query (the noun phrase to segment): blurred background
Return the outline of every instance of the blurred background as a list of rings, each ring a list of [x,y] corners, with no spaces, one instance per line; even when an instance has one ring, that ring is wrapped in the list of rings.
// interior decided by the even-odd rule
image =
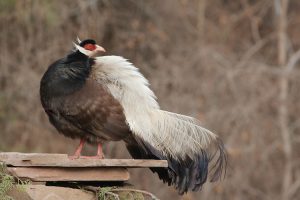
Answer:
[[[48,65],[67,54],[73,48],[72,43],[78,35],[81,39],[93,38],[111,54],[124,56],[134,63],[149,80],[160,104],[163,109],[196,117],[223,139],[229,155],[229,163],[226,179],[217,183],[209,183],[199,192],[180,197],[174,189],[161,183],[156,175],[147,170],[132,170],[132,183],[139,189],[144,189],[152,192],[162,199],[182,199],[189,200],[204,199],[237,200],[241,199],[286,200],[300,200],[300,67],[298,61],[300,57],[300,1],[296,0],[153,0],[144,1],[124,0],[50,0],[0,0],[0,151],[73,153],[79,142],[63,137],[50,125],[39,101],[39,82]],[[109,143],[106,148],[107,157],[127,158],[128,154],[122,143]],[[85,154],[93,154],[97,151],[95,147],[87,146]]]

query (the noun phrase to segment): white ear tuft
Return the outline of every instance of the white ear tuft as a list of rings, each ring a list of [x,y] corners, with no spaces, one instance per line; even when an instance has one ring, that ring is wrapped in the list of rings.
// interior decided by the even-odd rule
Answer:
[[[81,41],[77,35],[77,41],[79,45],[81,42]]]
[[[93,56],[93,52],[85,49],[82,47],[78,45],[74,42],[73,43],[73,44],[77,50],[78,50],[83,54],[89,57]]]

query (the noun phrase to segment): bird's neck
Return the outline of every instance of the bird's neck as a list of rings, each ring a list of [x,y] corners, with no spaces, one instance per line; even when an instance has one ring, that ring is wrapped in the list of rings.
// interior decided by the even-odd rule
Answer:
[[[73,52],[69,54],[68,54],[66,58],[68,62],[74,62],[78,61],[87,62],[89,59],[89,57],[77,50],[78,51]]]
[[[66,57],[55,63],[50,66],[48,70],[45,74],[42,80],[41,86],[41,93],[42,93],[49,98],[53,98],[71,94],[76,91],[80,89],[85,84],[86,80],[89,76],[91,71],[91,65],[93,64],[93,60],[84,55],[79,52],[73,52]]]

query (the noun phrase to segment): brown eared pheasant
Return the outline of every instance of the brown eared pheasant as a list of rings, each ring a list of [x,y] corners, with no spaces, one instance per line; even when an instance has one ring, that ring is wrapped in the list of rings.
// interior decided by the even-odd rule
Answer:
[[[78,44],[74,43],[75,49],[65,57],[58,60],[49,66],[40,83],[40,95],[42,104],[51,122],[60,133],[68,137],[80,139],[80,144],[71,159],[80,158],[82,149],[85,142],[98,145],[98,152],[96,158],[103,159],[102,144],[109,141],[124,141],[129,152],[134,159],[155,159],[168,161],[168,168],[151,168],[152,171],[157,173],[159,178],[170,185],[174,185],[180,194],[191,190],[195,191],[199,190],[209,177],[210,181],[218,180],[225,175],[227,158],[222,141],[212,132],[202,127],[197,119],[183,115],[161,110],[153,92],[149,87],[149,83],[134,65],[122,57],[118,56],[102,56],[96,57],[97,53],[105,52],[104,48],[96,44],[95,40],[89,39],[82,41],[78,40]]]

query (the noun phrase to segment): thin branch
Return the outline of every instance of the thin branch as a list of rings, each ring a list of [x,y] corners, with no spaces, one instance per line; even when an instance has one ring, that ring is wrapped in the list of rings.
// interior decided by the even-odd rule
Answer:
[[[288,77],[284,73],[279,80],[279,98],[278,115],[279,125],[281,133],[283,144],[283,148],[285,157],[285,161],[283,174],[282,191],[282,199],[286,200],[290,199],[289,192],[292,182],[292,152],[291,135],[289,127],[288,99],[289,83]],[[283,70],[287,70],[287,41],[288,43],[287,34],[287,12],[288,8],[289,0],[275,0],[275,4],[278,14],[278,64]],[[297,59],[291,59],[291,66],[293,63],[292,61]]]
[[[200,40],[201,41],[203,39],[205,27],[205,18],[206,4],[206,0],[199,0],[198,3],[198,10],[197,27],[199,35],[198,37]]]
[[[275,35],[276,34],[270,34],[269,36],[261,40],[256,43],[243,55],[238,63],[237,62],[236,68],[240,68],[244,66],[250,58],[254,55],[266,45],[270,40],[274,39]]]
[[[115,199],[116,200],[120,200],[119,196],[116,194],[112,192],[106,192],[105,195],[110,195],[114,197]]]
[[[291,186],[289,190],[289,196],[292,197],[296,194],[295,193],[299,191],[300,189],[300,179],[299,179],[292,185]]]
[[[113,189],[110,191],[123,191],[138,192],[144,194],[148,196],[154,200],[158,200],[160,199],[156,197],[156,196],[149,192],[141,190],[135,189],[126,189],[116,188],[118,189]]]
[[[300,59],[300,49],[296,51],[290,58],[288,63],[286,67],[286,71],[287,73],[291,73],[297,63]]]

